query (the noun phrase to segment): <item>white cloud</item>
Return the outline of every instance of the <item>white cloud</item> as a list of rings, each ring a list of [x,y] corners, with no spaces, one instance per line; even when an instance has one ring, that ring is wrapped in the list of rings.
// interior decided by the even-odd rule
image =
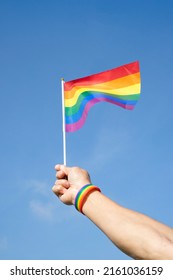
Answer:
[[[50,203],[45,203],[40,201],[32,200],[31,200],[29,204],[30,208],[33,213],[34,214],[39,218],[43,220],[49,221],[53,221],[54,217],[54,206]]]
[[[29,189],[33,190],[35,192],[45,196],[46,195],[47,197],[47,195],[50,190],[50,186],[48,186],[48,184],[46,182],[37,180],[36,179],[33,179],[29,180],[25,182],[25,186]]]
[[[54,197],[54,196],[50,186],[48,183],[34,179],[31,179],[24,182],[24,184],[25,188],[31,192],[31,196],[32,196],[29,201],[29,208],[33,215],[37,218],[45,222],[58,223],[68,218],[69,220],[69,214],[74,217],[74,215],[73,211],[68,211],[70,210],[67,206],[63,208],[63,206],[61,202],[57,199],[56,201],[51,199]]]
[[[31,197],[29,201],[29,208],[34,216],[40,219],[45,221],[49,221],[49,222],[54,220],[54,211],[55,205],[54,205],[50,202],[51,188],[46,182],[35,179],[28,179],[21,185],[25,187],[25,189],[29,190],[31,194]]]
[[[29,203],[29,205],[30,209],[34,216],[43,221],[48,222],[59,223],[67,219],[72,219],[76,218],[77,215],[76,215],[74,210],[73,207],[67,207],[67,206],[62,204],[61,202],[57,200],[56,202],[51,201],[51,203],[49,202],[44,202],[40,200],[31,200]]]

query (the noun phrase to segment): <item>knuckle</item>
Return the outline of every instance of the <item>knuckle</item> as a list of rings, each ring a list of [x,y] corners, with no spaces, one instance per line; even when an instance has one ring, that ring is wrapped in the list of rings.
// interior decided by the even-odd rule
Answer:
[[[74,172],[78,172],[82,170],[78,167],[74,166],[73,169]]]

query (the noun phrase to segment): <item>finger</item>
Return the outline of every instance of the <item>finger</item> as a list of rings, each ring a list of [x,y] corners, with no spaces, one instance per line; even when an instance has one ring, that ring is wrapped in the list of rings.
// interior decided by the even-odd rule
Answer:
[[[71,168],[64,165],[58,164],[55,166],[55,170],[58,171],[63,171],[64,172],[67,177],[68,175],[68,174]]]
[[[63,195],[65,193],[66,189],[61,185],[54,185],[52,189],[53,192],[59,197]]]
[[[55,170],[59,171],[60,170],[60,166],[62,165],[58,164],[56,165],[55,166]]]
[[[60,170],[61,171],[56,172],[56,178],[59,179],[64,179],[62,178],[66,179],[67,176],[64,171]]]
[[[68,181],[64,179],[59,179],[61,180],[56,180],[55,182],[55,186],[61,186],[66,189],[67,189],[71,186],[70,185]]]

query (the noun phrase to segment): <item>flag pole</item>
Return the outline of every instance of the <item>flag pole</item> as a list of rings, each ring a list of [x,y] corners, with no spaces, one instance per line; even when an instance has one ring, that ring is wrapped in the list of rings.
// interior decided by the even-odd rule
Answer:
[[[66,138],[65,123],[65,111],[64,96],[64,80],[65,79],[61,78],[61,84],[62,100],[62,124],[63,140],[63,162],[65,166],[66,164]]]

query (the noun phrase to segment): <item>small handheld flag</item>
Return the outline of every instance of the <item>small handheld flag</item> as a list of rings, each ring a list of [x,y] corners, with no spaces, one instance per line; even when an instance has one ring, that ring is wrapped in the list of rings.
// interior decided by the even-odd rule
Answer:
[[[92,106],[97,103],[103,101],[108,102],[129,110],[133,110],[139,98],[141,86],[140,75],[139,62],[137,61],[107,71],[81,78],[66,82],[62,78],[62,102],[63,124],[63,136],[64,158],[64,163],[66,166],[66,143],[65,132],[74,132],[79,129],[83,126],[86,120],[89,111]]]
[[[64,88],[65,120],[65,128],[66,132],[73,132],[81,128],[84,124],[86,120],[88,112],[93,105],[99,102],[104,101],[112,103],[125,109],[132,110],[137,102],[139,98],[140,92],[140,79],[139,62],[132,62],[134,63],[127,64],[114,69],[103,72],[89,76],[73,80],[65,83]]]

